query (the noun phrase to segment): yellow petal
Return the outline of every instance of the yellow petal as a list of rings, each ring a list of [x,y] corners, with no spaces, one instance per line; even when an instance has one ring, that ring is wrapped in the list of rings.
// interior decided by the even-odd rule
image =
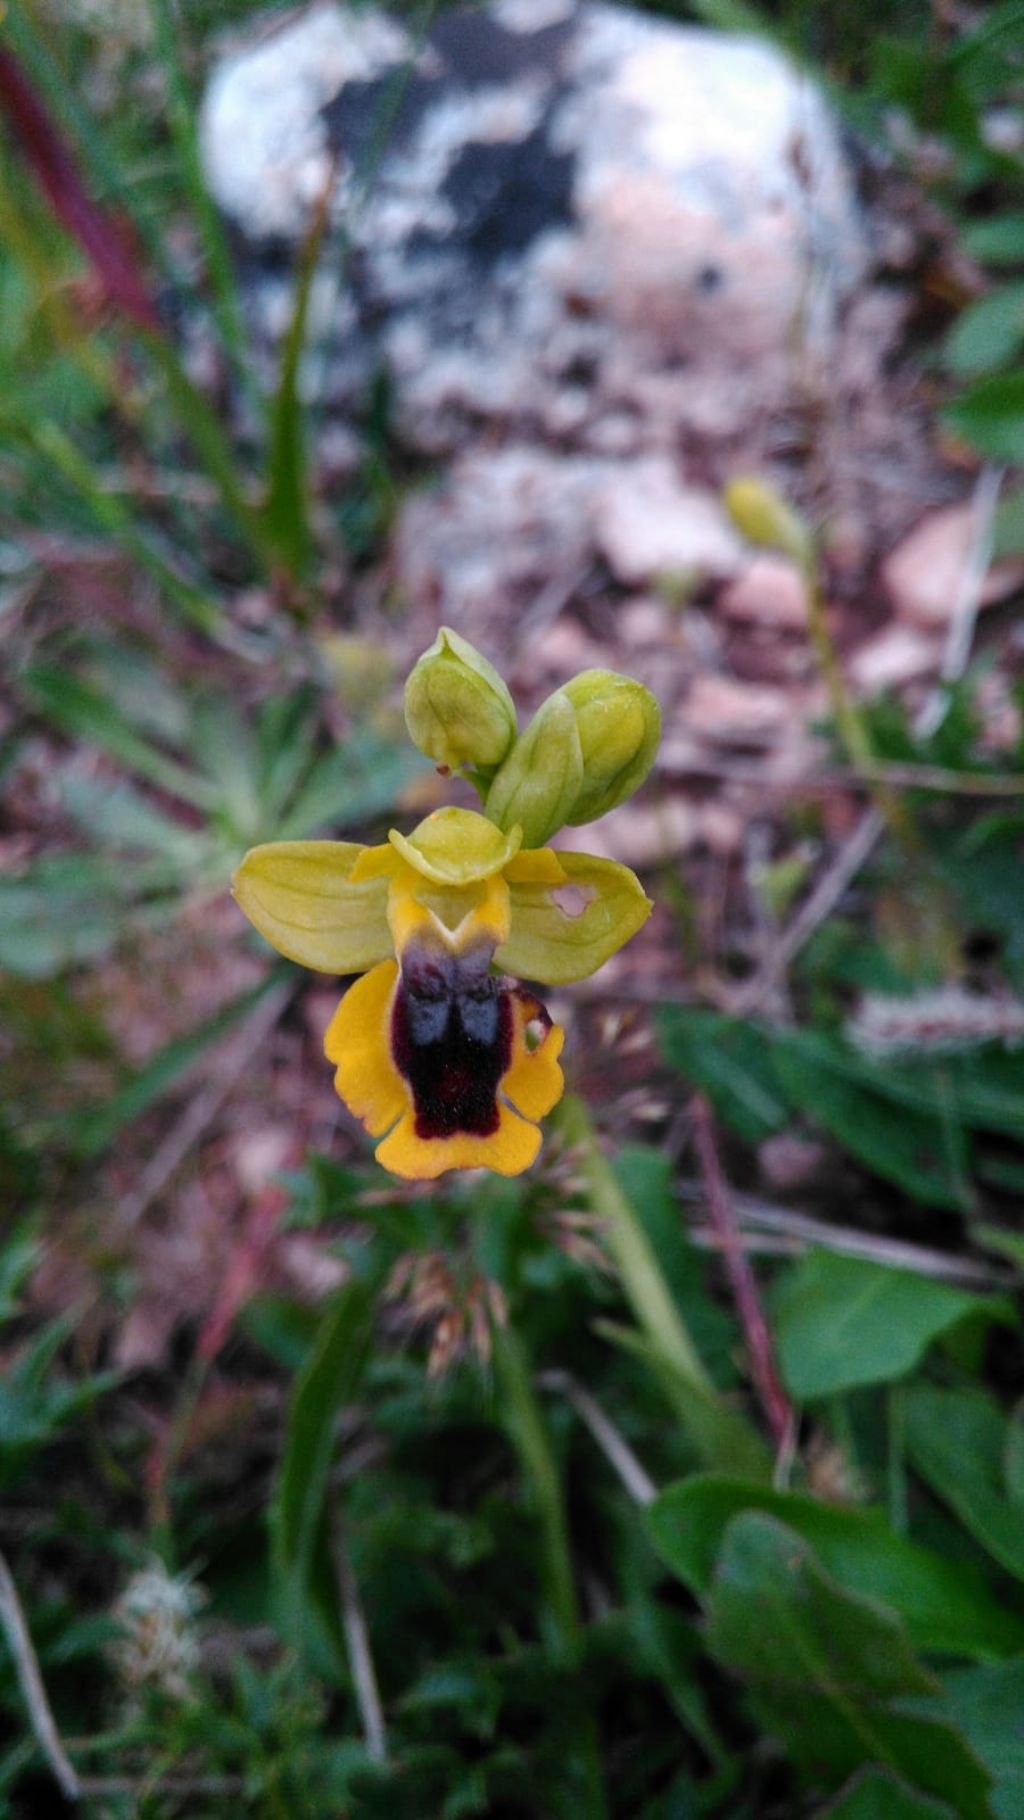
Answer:
[[[387,879],[381,878],[358,883],[353,874],[364,849],[351,843],[324,841],[296,841],[265,844],[250,850],[235,874],[233,888],[238,904],[260,933],[284,956],[312,969],[339,974],[364,971],[393,951],[386,915]]]
[[[535,1050],[528,1049],[525,1038],[526,1025],[542,1011],[542,1007],[528,996],[511,993],[510,998],[513,1016],[513,1058],[501,1081],[501,1090],[520,1114],[531,1120],[539,1120],[548,1114],[561,1098],[564,1090],[564,1076],[558,1060],[564,1043],[564,1030],[558,1025],[549,1025]]]
[[[392,1059],[390,1045],[390,1017],[398,966],[393,959],[376,966],[349,988],[339,1005],[325,1035],[324,1048],[327,1058],[336,1064],[335,1085],[340,1097],[373,1137],[391,1128],[410,1106],[409,1090]]]
[[[590,976],[644,924],[653,906],[633,872],[619,863],[583,854],[560,852],[556,855],[565,873],[565,884],[510,882],[511,924],[509,936],[495,952],[495,964],[509,973],[546,984],[563,984]]]
[[[560,884],[566,882],[566,875],[558,854],[550,848],[521,849],[503,868],[503,875],[509,884],[518,883]]]
[[[506,1176],[518,1175],[533,1163],[540,1149],[541,1135],[539,1128],[526,1122],[505,1106],[500,1106],[498,1128],[487,1137],[461,1133],[442,1139],[423,1139],[417,1136],[412,1112],[407,1112],[395,1129],[376,1149],[376,1158],[382,1166],[400,1177],[415,1180],[431,1180],[449,1170],[481,1167]]]
[[[426,879],[401,862],[392,883],[388,901],[388,919],[395,952],[401,955],[409,940],[431,934],[456,953],[486,942],[493,948],[507,937],[510,924],[509,889],[500,873],[479,882],[461,886],[442,886]]]
[[[439,884],[462,886],[481,881],[502,870],[518,851],[522,841],[521,829],[514,827],[505,834],[484,816],[472,810],[449,807],[434,812],[423,820],[408,838],[393,830],[388,834],[391,844],[406,862],[425,878]]]

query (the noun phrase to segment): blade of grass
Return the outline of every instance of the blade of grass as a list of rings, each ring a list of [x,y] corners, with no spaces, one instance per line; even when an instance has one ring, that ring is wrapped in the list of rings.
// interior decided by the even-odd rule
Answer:
[[[21,683],[33,704],[74,737],[96,745],[128,769],[194,807],[208,811],[218,807],[217,793],[211,784],[142,738],[118,710],[116,702],[58,665],[38,663],[25,672]]]
[[[292,319],[282,352],[281,368],[271,416],[267,492],[264,515],[266,531],[292,579],[300,577],[308,563],[311,547],[311,533],[303,411],[299,394],[300,368],[307,335],[312,290],[330,217],[330,203],[336,181],[336,163],[331,166],[300,254]]]
[[[543,1621],[549,1628],[548,1642],[555,1660],[567,1671],[566,1695],[571,1704],[572,1720],[565,1733],[574,1742],[576,1762],[570,1766],[582,1792],[586,1791],[585,1815],[600,1820],[607,1812],[597,1735],[592,1715],[583,1702],[575,1677],[582,1656],[583,1638],[579,1617],[562,1486],[545,1421],[533,1387],[529,1365],[518,1337],[507,1326],[494,1331],[494,1358],[503,1398],[502,1416],[532,1492],[541,1532],[541,1575],[544,1592]]]
[[[10,52],[0,47],[0,109],[13,127],[18,146],[54,214],[90,262],[111,304],[123,314],[143,348],[162,374],[173,409],[206,472],[217,487],[224,507],[257,561],[272,575],[278,560],[273,539],[267,534],[262,515],[247,500],[235,453],[214,411],[188,376],[164,327],[152,295],[140,275],[134,249],[119,226],[94,204],[82,181],[73,149]]]
[[[69,437],[53,421],[25,427],[25,438],[46,458],[89,506],[98,524],[153,579],[189,622],[212,638],[223,638],[228,626],[219,604],[176,572],[170,563],[156,550],[128,504],[99,484],[88,461],[80,454]]]
[[[238,297],[230,251],[218,212],[206,185],[199,148],[195,112],[183,65],[179,35],[179,27],[173,0],[150,0],[150,12],[154,26],[156,47],[164,68],[169,98],[169,120],[179,164],[182,182],[203,244],[214,315],[226,350],[231,358],[238,379],[250,400],[262,411],[263,401],[255,386],[245,358],[246,332]]]
[[[713,1466],[748,1472],[753,1476],[770,1476],[768,1451],[745,1419],[719,1397],[677,1308],[649,1240],[635,1212],[598,1147],[586,1108],[576,1095],[568,1095],[555,1115],[566,1142],[577,1153],[592,1209],[602,1221],[606,1243],[669,1400],[700,1454]]]

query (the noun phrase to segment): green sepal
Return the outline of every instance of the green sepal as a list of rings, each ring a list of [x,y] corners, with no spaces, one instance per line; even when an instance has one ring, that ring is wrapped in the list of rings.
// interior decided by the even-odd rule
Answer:
[[[567,694],[560,689],[547,698],[511,751],[492,783],[485,805],[487,816],[502,829],[521,826],[524,848],[541,848],[567,821],[583,783],[583,761],[574,708]]]
[[[561,985],[591,976],[630,939],[646,921],[653,906],[632,870],[614,861],[560,850],[556,856],[566,875],[564,884],[510,882],[511,924],[509,939],[495,951],[495,964],[513,975],[547,985]]]
[[[251,849],[234,875],[233,893],[243,912],[269,943],[288,959],[315,970],[338,975],[365,971],[394,952],[387,921],[388,878],[379,876],[354,883],[350,876],[364,848],[354,843],[312,840],[269,843]]]
[[[406,682],[404,696],[405,721],[413,744],[436,763],[456,770],[466,766],[489,773],[500,765],[515,740],[517,725],[516,711],[510,692],[497,670],[465,639],[448,627],[441,627],[433,644],[418,660]]]
[[[636,791],[648,775],[657,752],[661,731],[659,702],[647,688],[630,677],[605,669],[592,669],[579,673],[562,690],[573,706],[582,757],[583,773],[580,787],[566,820],[572,825],[588,824],[612,810]]]

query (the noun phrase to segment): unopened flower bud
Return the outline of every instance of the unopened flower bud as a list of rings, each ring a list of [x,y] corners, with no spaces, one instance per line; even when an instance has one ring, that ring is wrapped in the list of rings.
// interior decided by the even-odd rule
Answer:
[[[516,712],[509,690],[496,669],[466,639],[444,626],[429,649],[418,659],[405,684],[404,708],[407,727],[414,744],[437,764],[456,769],[465,766],[490,771],[501,764],[516,737]]]
[[[593,821],[619,805],[639,787],[649,772],[659,744],[661,722],[659,706],[651,691],[633,679],[608,670],[594,669],[579,673],[562,689],[573,708],[582,758],[581,786],[566,819],[574,826]]]
[[[724,493],[724,504],[734,525],[749,542],[780,550],[802,565],[807,563],[813,552],[813,541],[810,529],[800,515],[776,489],[758,477],[744,476],[730,482]]]
[[[517,742],[494,779],[486,801],[486,815],[506,832],[517,824],[522,828],[524,848],[540,847],[566,823],[583,781],[583,763],[575,710],[565,690],[560,690],[548,697]]]

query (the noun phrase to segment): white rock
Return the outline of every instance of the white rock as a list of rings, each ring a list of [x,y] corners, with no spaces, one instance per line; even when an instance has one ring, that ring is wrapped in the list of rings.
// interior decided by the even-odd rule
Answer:
[[[668,458],[651,457],[622,468],[596,490],[593,502],[594,541],[618,579],[627,585],[649,583],[666,574],[719,578],[733,574],[743,558],[740,543],[715,495],[683,486]]]
[[[969,566],[974,535],[974,516],[969,502],[941,509],[927,515],[887,557],[882,568],[883,581],[896,612],[924,628],[945,626],[956,611]],[[980,595],[982,606],[1002,600],[1024,582],[1024,563],[1004,562],[989,568]]]
[[[841,324],[841,310],[867,268],[867,245],[849,173],[828,110],[810,80],[765,43],[679,25],[594,0],[509,0],[439,13],[418,52],[410,35],[382,12],[319,0],[299,13],[271,14],[258,39],[229,49],[210,80],[199,118],[203,163],[215,200],[250,241],[301,238],[337,152],[336,216],[350,246],[348,290],[338,290],[331,403],[359,402],[381,361],[389,371],[401,433],[425,452],[447,452],[465,440],[465,426],[507,420],[596,451],[677,447],[683,429],[726,438],[749,425],[751,413],[798,401],[809,361],[827,355]]]
[[[689,731],[700,735],[713,744],[760,744],[780,732],[794,717],[794,701],[790,692],[764,684],[756,684],[716,675],[702,675],[695,679],[682,710],[682,716]]]
[[[859,693],[872,697],[888,689],[897,689],[908,683],[937,672],[941,657],[941,639],[917,627],[896,621],[862,645],[849,660],[847,671],[850,681]]]
[[[805,583],[796,565],[782,555],[766,551],[751,557],[737,576],[718,594],[718,610],[727,618],[789,631],[805,631],[807,626],[807,592]]]

